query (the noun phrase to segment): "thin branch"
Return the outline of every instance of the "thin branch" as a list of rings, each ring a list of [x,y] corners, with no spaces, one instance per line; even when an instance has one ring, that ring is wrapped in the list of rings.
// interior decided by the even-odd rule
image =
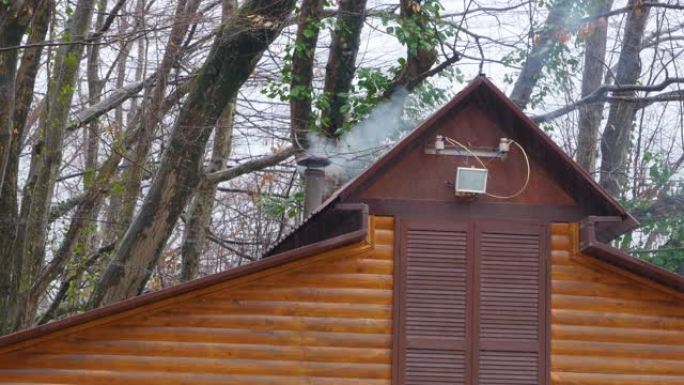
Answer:
[[[219,246],[235,254],[240,258],[248,260],[253,262],[257,260],[257,259],[242,252],[238,250],[234,247],[228,244],[228,242],[214,234],[211,230],[207,229],[207,240],[218,245]]]
[[[234,167],[206,174],[205,177],[210,183],[218,183],[232,179],[245,174],[278,164],[296,153],[296,149],[293,147],[289,147],[275,154],[261,157],[246,162]]]
[[[605,18],[629,12],[634,11],[636,7],[632,6],[626,6],[621,8],[617,8],[606,12],[585,17],[578,20],[578,24],[579,24],[594,20],[601,18]],[[661,8],[679,10],[684,10],[684,4],[676,4],[662,3],[655,1],[644,1],[638,6],[640,7]]]
[[[105,254],[113,251],[116,244],[115,241],[97,250],[88,256],[86,262],[67,278],[63,280],[50,306],[40,319],[38,324],[41,325],[55,318],[57,311],[59,307],[66,297],[72,282],[79,277],[80,277],[82,273],[94,265],[97,260]]]
[[[679,83],[684,83],[684,78],[668,78],[660,83],[653,85],[603,85],[590,94],[583,98],[565,106],[553,111],[530,117],[537,123],[549,121],[557,118],[571,112],[584,105],[605,101],[633,101],[638,104],[637,108],[642,108],[655,102],[675,100],[681,100],[681,92],[677,91],[648,97],[638,98],[627,96],[608,96],[607,93],[617,93],[642,91],[647,92],[660,91],[672,84]]]
[[[67,128],[67,131],[73,131],[95,120],[100,116],[117,107],[141,91],[144,87],[148,86],[154,82],[156,78],[156,72],[142,81],[127,85],[119,89],[112,91],[107,98],[89,107],[83,109],[75,113],[74,120]]]
[[[58,203],[51,207],[48,219],[48,224],[52,223],[73,209],[77,206],[82,202],[86,195],[87,194],[83,193]]]
[[[127,0],[119,0],[111,9],[101,28],[97,31],[88,37],[88,41],[95,41],[107,31],[108,31],[118,13],[125,4]]]

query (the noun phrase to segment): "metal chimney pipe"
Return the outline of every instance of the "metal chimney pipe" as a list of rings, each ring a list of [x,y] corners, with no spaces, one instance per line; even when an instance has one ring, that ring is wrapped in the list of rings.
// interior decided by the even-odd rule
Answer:
[[[306,218],[320,206],[325,192],[325,173],[324,168],[330,164],[329,159],[308,155],[297,160],[298,165],[305,167],[304,176],[304,217]]]
[[[325,176],[323,169],[317,168],[306,168],[304,174],[304,181],[305,185],[304,188],[305,192],[304,199],[304,217],[307,218],[322,202],[324,192]]]

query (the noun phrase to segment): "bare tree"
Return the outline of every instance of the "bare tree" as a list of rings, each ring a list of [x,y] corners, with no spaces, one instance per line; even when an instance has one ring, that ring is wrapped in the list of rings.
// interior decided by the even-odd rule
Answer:
[[[290,104],[291,138],[295,146],[307,148],[307,136],[311,127],[313,87],[313,75],[315,54],[319,37],[324,0],[304,0],[301,5],[297,27],[297,32],[292,55],[292,70],[290,86],[291,91]]]
[[[366,5],[366,0],[340,0],[338,12],[327,63],[324,90],[324,94],[327,100],[321,116],[321,132],[331,138],[338,137],[346,119],[345,107],[356,69],[356,60],[358,52]]]
[[[152,87],[147,90],[143,107],[140,137],[130,157],[130,164],[122,178],[125,182],[122,207],[119,214],[121,227],[126,228],[132,219],[137,205],[144,170],[147,166],[146,162],[158,124],[163,118],[160,114],[160,105],[163,100],[169,75],[174,65],[182,53],[182,44],[187,32],[200,4],[201,0],[178,0],[168,41],[159,67],[156,72],[156,81]]]
[[[586,45],[584,56],[584,67],[583,71],[581,96],[586,97],[600,87],[603,83],[606,66],[606,50],[608,26],[605,17],[595,21],[591,21],[585,26]],[[597,152],[598,131],[602,120],[603,106],[602,102],[581,107],[579,111],[577,150],[576,158],[578,163],[590,172],[594,171]],[[609,11],[612,6],[613,0],[596,1],[590,10],[591,14],[601,14]]]
[[[99,306],[136,295],[142,291],[174,227],[194,189],[198,184],[205,144],[221,113],[253,70],[263,52],[278,35],[294,6],[294,0],[251,0],[243,4],[233,17],[222,25],[211,51],[198,75],[177,119],[166,151],[148,194],[139,213],[121,240],[112,261],[104,273],[91,300],[91,306]]]
[[[0,308],[9,309],[13,301],[21,274],[21,264],[13,252],[12,247],[16,233],[18,214],[17,196],[20,150],[27,131],[26,123],[33,97],[33,93],[36,76],[40,65],[42,46],[26,49],[22,56],[19,69],[16,75],[16,86],[13,111],[5,111],[0,114],[7,118],[11,116],[13,123],[12,139],[2,143],[10,143],[7,163],[5,169],[4,183],[0,182],[1,189],[0,196],[0,211],[2,215],[0,219],[0,264],[6,268],[0,269]],[[46,2],[35,15],[31,23],[31,32],[27,40],[29,44],[44,40],[47,32],[51,13],[54,7],[53,2]],[[0,332],[2,329],[3,319],[0,317]]]
[[[3,187],[7,165],[10,160],[11,143],[16,139],[13,130],[13,120],[15,100],[15,83],[18,55],[18,51],[13,49],[2,49],[0,53],[0,197],[3,192]],[[7,48],[19,45],[34,14],[43,5],[44,0],[30,0],[28,1],[16,1],[3,5],[3,11],[0,17],[0,47]]]
[[[612,195],[619,196],[627,178],[627,170],[632,130],[636,113],[635,104],[629,100],[622,100],[611,104],[608,118],[601,141],[601,150],[602,156],[600,182]],[[628,15],[624,30],[621,49],[615,76],[615,84],[619,86],[636,84],[641,72],[641,61],[639,55],[641,51],[642,42],[650,11],[650,7],[641,7],[639,0],[635,0],[628,2],[633,10]],[[623,90],[614,94],[619,97],[634,98],[636,90]]]
[[[554,0],[541,7],[535,2],[408,0],[386,2],[301,0],[298,15],[290,15],[294,0],[251,0],[238,11],[234,0],[100,1],[80,34],[74,34],[74,20],[82,21],[84,0],[69,2],[42,1],[41,6],[25,14],[29,0],[1,6],[0,26],[18,35],[0,35],[0,57],[16,65],[2,68],[0,76],[15,71],[14,78],[0,78],[3,102],[0,115],[4,135],[0,148],[4,164],[0,200],[0,263],[13,268],[0,270],[0,307],[13,309],[0,315],[6,331],[49,320],[258,259],[301,220],[301,183],[291,155],[307,149],[310,130],[320,131],[337,140],[371,113],[374,106],[400,94],[405,110],[395,117],[407,126],[427,116],[472,77],[485,72],[512,95],[563,147],[589,170],[608,166],[617,180],[616,194],[648,226],[624,239],[620,246],[674,270],[684,265],[672,251],[684,246],[684,222],[678,217],[684,161],[681,58],[684,6],[672,2],[636,1],[614,6],[612,1],[578,2]],[[610,146],[596,149],[599,135]],[[612,125],[601,132],[604,114]]]
[[[552,54],[554,49],[559,43],[560,34],[562,31],[563,23],[567,17],[568,11],[573,2],[565,0],[560,0],[552,3],[548,16],[542,28],[533,40],[533,45],[518,76],[513,89],[510,94],[511,100],[523,110],[529,102],[536,84],[548,59]]]
[[[181,281],[186,281],[199,277],[200,258],[206,238],[206,229],[210,225],[212,210],[217,188],[216,184],[205,180],[201,181],[194,198],[189,206],[187,211],[188,215],[183,236]],[[225,168],[231,149],[235,108],[235,99],[231,99],[225,106],[217,122],[214,132],[213,144],[210,162],[205,173],[217,172]],[[222,15],[223,22],[227,21],[235,12],[237,5],[237,0],[223,0]]]
[[[16,261],[22,261],[21,272],[17,290],[14,296],[16,303],[11,306],[15,327],[24,326],[33,321],[29,318],[33,311],[32,306],[24,306],[33,280],[37,275],[44,261],[46,232],[49,209],[62,156],[63,142],[66,131],[67,120],[83,50],[83,44],[66,44],[58,48],[46,99],[46,108],[40,123],[40,137],[33,147],[28,181],[24,189],[16,238],[13,247]],[[64,38],[80,40],[85,38],[90,25],[95,5],[95,0],[79,0],[69,22]]]

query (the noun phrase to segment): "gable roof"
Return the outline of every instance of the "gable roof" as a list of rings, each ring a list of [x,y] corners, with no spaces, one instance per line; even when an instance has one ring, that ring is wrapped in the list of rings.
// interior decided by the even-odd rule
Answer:
[[[329,198],[317,211],[321,211],[336,201],[344,201],[367,186],[386,167],[392,164],[449,112],[467,103],[473,103],[493,116],[497,116],[499,122],[507,122],[506,126],[501,127],[528,148],[531,155],[544,159],[544,164],[563,176],[558,178],[559,185],[580,203],[592,207],[595,215],[618,216],[624,220],[620,225],[612,229],[613,237],[637,226],[638,222],[580,166],[561,149],[555,142],[528,117],[484,75],[480,75],[471,82],[448,103],[427,119],[361,174],[347,183]]]

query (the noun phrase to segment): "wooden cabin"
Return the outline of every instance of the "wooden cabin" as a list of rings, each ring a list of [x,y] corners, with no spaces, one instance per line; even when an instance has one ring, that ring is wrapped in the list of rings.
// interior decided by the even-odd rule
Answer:
[[[684,385],[684,278],[613,249],[607,242],[637,225],[633,218],[483,76],[478,78],[369,168],[331,197],[301,226],[258,262],[0,338],[0,384],[172,385],[176,384],[291,385],[539,385]],[[461,180],[455,180],[458,167],[487,169],[486,194],[455,192]],[[520,145],[505,146],[508,137]]]

